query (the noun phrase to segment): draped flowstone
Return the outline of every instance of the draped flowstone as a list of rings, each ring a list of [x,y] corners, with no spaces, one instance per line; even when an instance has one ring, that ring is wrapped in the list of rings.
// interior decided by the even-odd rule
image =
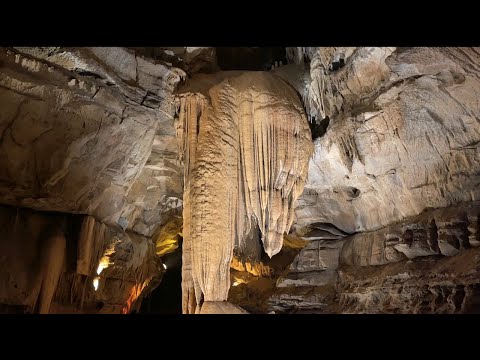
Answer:
[[[313,150],[309,126],[299,98],[295,90],[275,75],[263,72],[226,72],[209,76],[205,75],[191,79],[189,84],[180,91],[177,98],[178,111],[177,132],[179,151],[185,167],[184,186],[183,274],[182,284],[184,313],[200,312],[198,306],[203,301],[223,301],[227,299],[230,282],[230,265],[234,250],[241,255],[256,249],[259,237],[266,253],[271,257],[282,249],[283,234],[289,231],[294,219],[293,207],[296,200],[302,192],[306,179],[309,159]]]

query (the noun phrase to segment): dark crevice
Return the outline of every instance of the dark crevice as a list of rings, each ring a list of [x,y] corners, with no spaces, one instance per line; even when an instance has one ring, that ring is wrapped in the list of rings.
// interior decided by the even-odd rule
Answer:
[[[461,245],[459,239],[457,237],[453,237],[449,240],[451,241],[448,241],[450,245],[454,247],[454,248],[458,250],[461,249]]]
[[[262,234],[258,226],[255,221],[252,221],[251,226],[251,231],[246,237],[241,246],[237,243],[238,239],[237,237],[236,242],[234,249],[234,256],[238,259],[244,264],[247,262],[254,263],[258,263],[266,254],[263,248],[262,238]]]
[[[429,232],[428,241],[431,249],[437,253],[440,254],[440,250],[438,244],[438,228],[434,219],[432,219],[429,226]]]
[[[360,190],[357,188],[353,187],[349,187],[348,192],[348,196],[353,199],[353,198],[357,198],[360,194]]]
[[[413,231],[409,229],[407,229],[404,234],[403,239],[406,244],[410,247],[412,245],[413,241]]]
[[[221,70],[240,70],[263,71],[269,71],[275,63],[280,64],[287,64],[286,49],[282,47],[216,47],[217,63]]]
[[[201,115],[202,115],[201,111],[197,113],[196,124],[196,132],[197,138],[198,138],[200,130],[200,123]]]
[[[332,61],[329,71],[334,72],[338,70],[344,66],[345,64],[345,62],[344,57],[341,57],[337,60]]]
[[[66,239],[68,240],[66,244],[66,251],[67,255],[66,266],[67,271],[76,272],[77,264],[78,253],[78,249],[79,237],[80,237],[82,224],[85,219],[83,216],[71,216],[67,215],[66,218],[70,220],[65,221],[64,231]]]
[[[471,247],[469,240],[468,221],[466,218],[465,221],[460,224],[461,231],[462,231],[459,237],[460,237],[461,243],[461,248],[466,249],[472,248]]]
[[[309,126],[311,131],[313,141],[324,136],[328,128],[330,121],[329,117],[327,115],[327,117],[323,119],[318,122],[314,116],[312,119],[313,120],[309,122]]]
[[[339,228],[335,225],[331,223],[320,222],[316,222],[309,225],[309,228],[314,229],[323,230],[337,235],[346,236],[354,234],[354,232],[350,233],[344,231]]]
[[[465,293],[464,286],[460,285],[457,285],[455,289],[455,292],[453,296],[452,295],[452,300],[454,304],[455,308],[455,311],[459,312],[460,311],[465,297]]]
[[[477,216],[477,221],[476,228],[477,230],[475,235],[475,239],[480,242],[480,216]]]
[[[144,313],[157,314],[182,314],[182,291],[181,287],[182,277],[182,240],[179,240],[179,248],[173,252],[162,257],[162,261],[167,267],[159,286],[143,299],[139,312],[140,314]]]
[[[105,80],[103,79],[105,78],[100,75],[90,71],[82,69],[77,68],[73,71],[79,75],[84,76],[94,77],[96,79]]]

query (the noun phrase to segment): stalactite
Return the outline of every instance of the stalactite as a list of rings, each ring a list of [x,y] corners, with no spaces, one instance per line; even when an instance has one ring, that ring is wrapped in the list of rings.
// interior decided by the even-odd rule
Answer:
[[[222,301],[227,299],[230,282],[229,270],[235,246],[236,252],[251,251],[254,257],[258,241],[258,230],[266,253],[271,257],[281,250],[284,233],[289,231],[294,218],[293,204],[301,193],[306,180],[308,161],[312,151],[311,135],[302,106],[295,91],[279,78],[269,73],[254,72],[241,74],[235,73],[223,79],[216,77],[217,83],[203,79],[206,89],[192,91],[187,87],[178,96],[178,120],[176,124],[179,149],[185,168],[184,189],[184,232],[182,281],[183,301],[182,308],[185,313],[198,313],[201,301]]]
[[[356,47],[314,47],[308,48],[304,47],[286,48],[288,60],[292,63],[299,65],[306,66],[309,74],[306,84],[302,87],[300,91],[307,115],[310,121],[316,119],[318,123],[327,117],[331,118],[336,114],[341,111],[342,107],[344,92],[348,94],[352,89],[343,90],[341,83],[344,82],[347,75],[336,72],[344,66],[349,58],[354,55],[357,49]],[[355,69],[351,69],[346,73],[355,73]]]
[[[331,80],[328,75],[327,70],[329,67],[329,62],[336,48],[323,48],[322,51],[317,51],[312,58],[310,66],[310,72],[312,80],[309,90],[309,106],[314,107],[318,109],[322,119],[331,114],[330,113],[329,104],[327,99],[332,93],[332,87]],[[325,49],[331,50],[329,52]]]
[[[293,63],[298,64],[303,64],[305,55],[306,53],[306,48],[304,47],[287,47],[286,50],[286,55],[288,60]]]

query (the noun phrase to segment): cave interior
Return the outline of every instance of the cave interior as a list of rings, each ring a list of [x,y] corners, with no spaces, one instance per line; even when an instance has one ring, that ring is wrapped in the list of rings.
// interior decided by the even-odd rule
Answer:
[[[9,47],[2,47],[0,57],[0,314],[438,314],[480,313],[480,47]]]

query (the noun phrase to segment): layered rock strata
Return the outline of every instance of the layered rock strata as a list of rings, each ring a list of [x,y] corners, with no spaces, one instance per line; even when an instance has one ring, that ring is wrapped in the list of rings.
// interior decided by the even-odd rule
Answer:
[[[23,48],[16,50],[0,49],[0,169],[0,201],[5,204],[31,208],[38,210],[89,214],[107,224],[133,230],[141,235],[150,236],[169,218],[171,212],[181,209],[182,171],[178,164],[173,117],[174,112],[172,91],[181,78],[181,71],[161,64],[152,62],[122,48],[87,48],[75,49],[51,48]]]
[[[386,313],[435,313],[480,312],[480,259],[479,224],[480,202],[469,202],[453,207],[426,211],[420,215],[372,232],[361,233],[341,239],[313,240],[303,249],[291,265],[288,273],[277,282],[277,289],[269,301],[271,310],[279,312]]]

